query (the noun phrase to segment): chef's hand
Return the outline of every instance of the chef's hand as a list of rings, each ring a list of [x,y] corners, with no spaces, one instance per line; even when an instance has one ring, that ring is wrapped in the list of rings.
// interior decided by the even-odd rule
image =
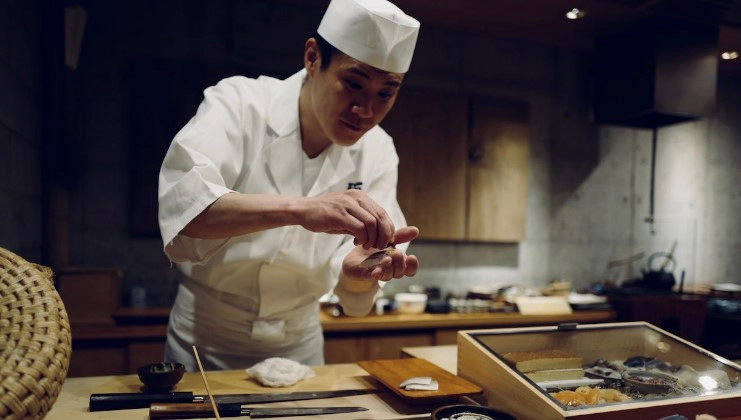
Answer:
[[[365,193],[355,188],[340,192],[334,192],[306,198],[302,201],[299,213],[299,224],[310,231],[338,234],[348,234],[354,236],[354,244],[360,246],[366,250],[371,248],[384,249],[391,243],[401,243],[394,238],[395,227],[385,210]]]
[[[415,275],[420,263],[415,255],[407,255],[399,249],[393,249],[377,265],[366,267],[361,264],[366,258],[380,249],[365,249],[357,245],[343,260],[341,279],[346,290],[356,292],[362,292],[367,290],[380,280],[387,281],[404,277],[411,277]],[[418,236],[419,232],[418,227],[411,226],[398,229],[393,236],[395,244],[410,242]]]

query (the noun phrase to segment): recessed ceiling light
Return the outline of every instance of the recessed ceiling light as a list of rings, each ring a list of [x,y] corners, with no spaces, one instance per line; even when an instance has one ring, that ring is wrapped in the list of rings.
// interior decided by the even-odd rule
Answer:
[[[566,17],[569,19],[574,20],[582,18],[586,15],[586,12],[582,9],[577,8],[573,8],[566,13]]]
[[[726,51],[721,54],[721,58],[725,60],[730,60],[735,59],[739,57],[739,55],[737,51]]]

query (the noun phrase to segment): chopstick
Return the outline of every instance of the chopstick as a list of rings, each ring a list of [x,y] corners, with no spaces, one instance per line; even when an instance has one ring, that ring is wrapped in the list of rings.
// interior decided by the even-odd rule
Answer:
[[[221,420],[219,413],[218,408],[215,402],[204,372],[197,350],[195,345],[193,345],[192,348],[200,371],[207,393],[216,418],[217,420]]]

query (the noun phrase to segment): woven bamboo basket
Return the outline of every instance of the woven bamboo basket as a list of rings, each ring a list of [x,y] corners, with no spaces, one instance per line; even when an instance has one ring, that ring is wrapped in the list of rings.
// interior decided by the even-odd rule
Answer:
[[[43,418],[51,408],[60,392],[68,370],[71,353],[71,333],[67,314],[62,301],[53,284],[53,274],[51,269],[31,263],[9,251],[0,247],[0,418],[8,420],[15,419]]]

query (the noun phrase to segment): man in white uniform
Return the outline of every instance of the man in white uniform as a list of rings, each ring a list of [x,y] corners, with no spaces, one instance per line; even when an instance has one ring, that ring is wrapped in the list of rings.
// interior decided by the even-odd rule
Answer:
[[[324,363],[318,298],[333,290],[347,315],[365,315],[372,306],[381,282],[416,274],[418,259],[405,253],[409,242],[418,236],[418,229],[407,225],[396,199],[398,157],[391,139],[378,125],[392,107],[412,59],[420,23],[385,0],[332,0],[314,36],[305,42],[303,69],[287,79],[230,77],[205,90],[204,99],[193,118],[175,137],[162,164],[159,179],[159,221],[166,254],[184,274],[170,317],[166,359],[185,363],[187,370],[198,370],[191,349],[196,344],[205,369],[242,369],[270,357],[285,357],[311,366]],[[391,245],[396,247],[377,266],[360,265],[366,257]]]

